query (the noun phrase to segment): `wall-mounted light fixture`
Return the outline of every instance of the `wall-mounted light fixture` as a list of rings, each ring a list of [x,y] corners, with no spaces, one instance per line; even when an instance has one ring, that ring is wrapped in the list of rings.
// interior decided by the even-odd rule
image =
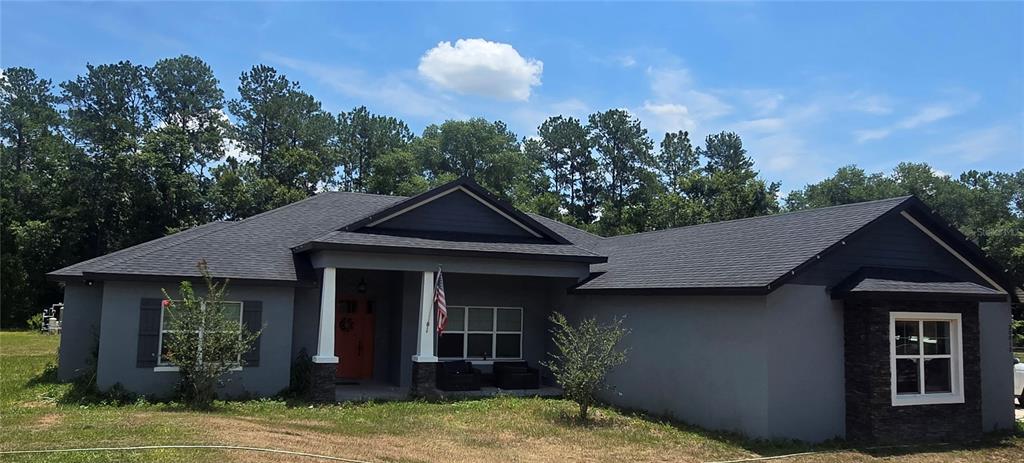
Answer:
[[[366,293],[367,289],[367,285],[365,281],[365,278],[361,278],[360,281],[357,286],[357,292],[361,294]]]

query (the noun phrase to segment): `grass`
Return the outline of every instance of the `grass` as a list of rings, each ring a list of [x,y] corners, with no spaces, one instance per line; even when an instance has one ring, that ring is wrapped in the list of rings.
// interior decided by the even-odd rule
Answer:
[[[57,383],[53,365],[58,338],[27,332],[0,332],[0,450],[181,444],[223,444],[284,449],[378,462],[467,461],[671,461],[690,462],[724,460],[818,450],[831,453],[798,457],[786,461],[832,461],[857,462],[883,459],[909,462],[942,461],[1024,461],[1024,438],[994,436],[973,446],[900,449],[847,449],[841,441],[814,447],[794,442],[745,440],[732,434],[709,432],[681,424],[599,407],[591,424],[582,425],[567,417],[575,410],[572,403],[560,400],[499,397],[446,403],[408,402],[375,403],[317,406],[272,399],[217,403],[213,412],[195,412],[173,403],[136,402],[123,405],[82,399],[72,385]],[[316,461],[308,458],[223,450],[170,450],[19,455],[1,455],[0,461],[96,462],[101,461],[187,461],[196,463],[234,461]]]

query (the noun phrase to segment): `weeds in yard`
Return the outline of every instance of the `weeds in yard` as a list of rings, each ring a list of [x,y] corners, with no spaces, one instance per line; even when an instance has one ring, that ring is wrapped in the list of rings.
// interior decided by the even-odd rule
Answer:
[[[0,450],[53,448],[56,444],[52,436],[59,435],[59,447],[115,447],[175,444],[227,444],[303,451],[315,448],[319,453],[372,461],[519,461],[523,462],[570,461],[716,461],[814,451],[829,452],[797,458],[792,461],[825,461],[858,462],[882,459],[911,463],[938,461],[1024,461],[1024,425],[1018,424],[1017,435],[990,435],[983,441],[969,445],[886,448],[859,447],[840,440],[817,445],[781,440],[752,440],[736,434],[706,430],[665,417],[599,405],[592,408],[592,420],[584,423],[573,418],[576,404],[566,400],[504,397],[443,402],[410,401],[349,404],[311,404],[300,399],[283,397],[236,401],[216,401],[211,411],[196,411],[178,403],[98,394],[90,383],[70,384],[58,382],[52,355],[57,340],[34,334],[0,332],[5,347],[0,360]],[[105,453],[29,458],[3,456],[2,461],[43,461],[64,462],[113,461],[217,463],[260,460],[252,454],[211,451],[160,451]],[[49,354],[28,348],[9,348],[13,336],[23,343],[48,343]]]

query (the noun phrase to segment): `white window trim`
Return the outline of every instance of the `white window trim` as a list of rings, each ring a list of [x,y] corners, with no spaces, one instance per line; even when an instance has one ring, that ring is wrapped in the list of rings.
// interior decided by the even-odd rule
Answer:
[[[962,331],[962,318],[960,313],[918,312],[890,312],[889,323],[889,341],[891,388],[891,402],[893,406],[964,403],[964,389]],[[923,385],[924,381],[923,368],[923,362],[919,362],[919,368],[920,394],[897,394],[896,381],[896,342],[895,325],[896,320],[903,321],[945,321],[950,322],[950,353],[951,383],[952,393],[924,393]],[[930,357],[946,359],[946,355],[925,355],[922,351],[912,357],[923,358]],[[923,333],[919,327],[918,338],[923,337]]]
[[[160,327],[158,339],[157,360],[157,366],[153,368],[153,372],[179,372],[180,368],[172,364],[165,362],[162,358],[162,350],[163,336],[165,332],[174,332],[174,330],[164,330],[164,320],[165,308],[161,303],[160,318]],[[239,326],[242,326],[244,318],[244,302],[240,301],[222,301],[222,303],[237,303],[239,306]],[[228,371],[242,371],[243,367],[239,366],[235,366]],[[239,365],[241,363],[239,358]]]
[[[459,306],[449,306],[449,309],[458,308],[464,310],[463,326],[458,329],[446,327],[445,334],[463,334],[462,357],[438,357],[442,360],[468,360],[475,364],[491,364],[496,361],[518,361],[523,360],[524,316],[524,309],[520,307],[500,306],[481,306],[477,305]],[[481,357],[470,357],[466,356],[468,349],[468,338],[469,334],[485,334],[492,335],[491,353],[496,354],[497,335],[504,334],[512,334],[519,335],[519,357],[497,357],[493,355],[485,360]],[[468,330],[469,309],[492,309],[492,327],[491,331]],[[499,310],[518,310],[520,318],[520,331],[497,331],[497,312]]]

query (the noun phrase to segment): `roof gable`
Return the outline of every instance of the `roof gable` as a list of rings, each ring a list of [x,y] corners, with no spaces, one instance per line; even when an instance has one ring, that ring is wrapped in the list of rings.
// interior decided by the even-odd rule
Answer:
[[[644,233],[606,238],[599,243],[598,252],[609,256],[609,264],[594,267],[601,274],[580,285],[577,290],[607,292],[651,291],[670,292],[720,292],[767,293],[781,277],[815,260],[818,255],[905,201],[906,197],[856,204],[704,224]]]
[[[385,233],[416,236],[465,238],[474,236],[564,244],[572,244],[567,239],[503,201],[493,196],[467,177],[454,181],[413,197],[342,227],[339,231]]]
[[[412,205],[408,210],[397,212],[389,218],[380,219],[366,225],[363,229],[372,229],[378,233],[393,232],[455,233],[473,235],[488,235],[523,238],[543,238],[539,233],[519,223],[493,208],[462,188],[455,188],[422,203]]]
[[[595,266],[593,276],[576,287],[574,291],[621,293],[718,293],[765,294],[786,283],[799,282],[809,276],[818,276],[819,265],[852,248],[847,245],[856,242],[870,247],[876,245],[877,233],[894,224],[916,236],[914,249],[897,246],[887,255],[898,262],[901,252],[917,253],[926,248],[950,266],[956,266],[973,278],[999,289],[1008,287],[1003,272],[961,233],[950,226],[915,197],[895,198],[664,230],[660,231],[606,238],[598,242],[597,252],[608,255],[608,264]],[[843,274],[843,278],[864,264],[860,264]]]

